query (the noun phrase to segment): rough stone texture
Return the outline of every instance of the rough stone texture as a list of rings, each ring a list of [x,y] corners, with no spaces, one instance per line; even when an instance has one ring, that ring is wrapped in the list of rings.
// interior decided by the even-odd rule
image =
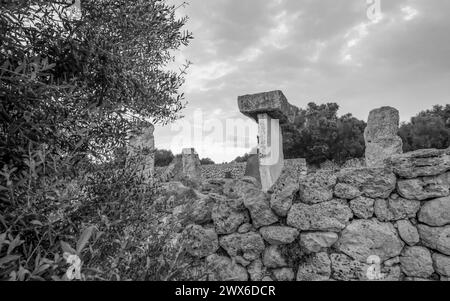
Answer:
[[[257,121],[257,114],[266,113],[273,119],[279,119],[281,124],[291,123],[295,123],[300,114],[300,110],[296,107],[290,104],[289,103],[281,91],[277,90],[278,91],[273,91],[249,95],[239,96],[238,99],[238,104],[240,112],[249,117]]]
[[[450,226],[442,227],[431,227],[424,225],[418,225],[418,228],[421,241],[425,246],[438,251],[446,255],[450,255]]]
[[[337,177],[337,182],[346,184],[359,190],[363,196],[376,199],[377,198],[388,198],[396,186],[396,177],[389,169],[383,168],[358,168],[356,169],[344,169],[340,171]]]
[[[343,183],[338,183],[334,188],[334,195],[338,198],[350,200],[352,200],[361,196],[362,192],[357,188],[353,186]]]
[[[217,251],[219,247],[218,242],[218,237],[213,229],[206,229],[198,225],[190,225],[185,229],[184,233],[184,237],[186,241],[185,247],[187,252],[193,256],[202,258],[212,254]]]
[[[394,154],[402,154],[402,139],[397,135],[399,124],[399,112],[395,108],[387,107],[383,107],[378,109],[377,109],[370,112],[368,122],[364,134],[366,149],[365,157],[367,166],[371,167],[384,165],[383,164],[384,159],[388,158]]]
[[[374,213],[374,206],[375,200],[374,200],[370,198],[362,197],[358,197],[358,198],[351,200],[349,204],[351,209],[356,217],[363,219],[368,219],[372,217]]]
[[[295,193],[298,191],[298,183],[292,183],[287,185],[282,189],[276,193],[272,194],[270,201],[270,205],[273,211],[279,216],[283,217],[287,216],[288,213],[292,205]]]
[[[373,255],[379,256],[382,262],[393,257],[398,256],[403,248],[404,244],[398,236],[396,230],[392,224],[388,223],[382,223],[374,219],[372,220],[355,220],[341,232],[341,237],[335,245],[336,249],[361,262],[366,262],[369,257]]]
[[[420,242],[420,237],[417,228],[408,220],[401,220],[397,222],[397,229],[398,231],[400,236],[404,242],[410,246],[413,246]]]
[[[282,253],[280,247],[276,245],[272,245],[272,246],[267,247],[264,252],[263,259],[264,266],[268,268],[278,268],[285,267],[287,266],[287,262]]]
[[[432,259],[431,254],[429,250],[423,247],[416,247],[406,247],[402,253],[400,259],[402,270],[407,276],[414,277],[427,278],[431,276],[434,272]]]
[[[450,195],[450,173],[446,173],[438,176],[426,177],[411,179],[399,180],[397,184],[397,190],[399,194],[405,198],[415,200],[421,200],[419,201],[435,198],[444,197]]]
[[[442,150],[430,149],[420,150],[400,155],[394,155],[388,160],[393,169],[394,173],[403,178],[411,179],[412,178],[440,175],[450,170],[450,148]]]
[[[366,273],[368,265],[364,263],[357,261],[353,260],[349,257],[343,254],[331,254],[330,256],[331,262],[332,278],[336,280],[344,281],[357,280],[367,280]]]
[[[418,217],[419,221],[426,224],[430,226],[434,226],[438,227],[443,226],[450,224],[450,196],[448,197],[440,198],[427,202],[420,210]]]
[[[338,234],[331,232],[315,232],[311,233],[300,233],[300,246],[305,249],[306,253],[317,253],[322,251],[323,249],[331,247],[338,239]]]
[[[279,226],[271,226],[267,227],[260,228],[260,233],[263,238],[267,242],[272,245],[278,245],[289,244],[295,241],[299,234],[299,231],[295,228]]]
[[[414,218],[419,210],[421,205],[419,201],[408,200],[401,198],[394,199],[390,198],[386,200],[384,199],[377,199],[374,206],[376,217],[377,215],[378,220],[385,222],[388,221],[397,221],[403,219]]]
[[[202,179],[201,178],[201,171],[200,167],[201,165],[200,160],[198,155],[193,148],[187,148],[182,150],[182,170],[183,176],[189,179],[198,180]]]
[[[272,225],[278,221],[278,217],[275,214],[270,207],[270,202],[267,195],[259,190],[253,189],[245,196],[244,203],[245,207],[249,210],[251,217],[253,225],[257,228],[264,226]]]
[[[273,275],[277,281],[293,281],[295,278],[295,274],[292,268],[282,268],[280,269],[276,269],[272,271]]]
[[[140,167],[138,172],[140,173],[145,181],[149,183],[152,182],[155,174],[154,161],[154,153],[155,149],[154,142],[154,126],[150,124],[150,126],[142,130],[142,135],[133,137],[130,140],[128,149],[130,158],[137,159],[140,163]]]
[[[316,253],[306,257],[304,261],[299,265],[297,275],[297,281],[324,281],[329,280],[331,273],[331,262],[329,257],[327,253],[323,252],[321,253]]]
[[[219,239],[220,246],[224,248],[231,257],[235,257],[241,255],[247,260],[256,260],[264,250],[265,246],[262,237],[258,233],[254,232],[248,232],[250,233],[240,234],[236,233],[231,235],[223,236]]]
[[[198,224],[202,224],[209,223],[212,218],[212,209],[215,202],[213,198],[206,196],[201,198],[200,198],[179,206],[174,209],[173,213],[183,225],[185,225],[193,223]]]
[[[228,199],[221,197],[216,197],[216,202],[212,209],[212,213],[211,215],[218,234],[230,234],[236,232],[241,225],[249,221],[249,216],[247,211],[246,211],[241,199]]]
[[[244,198],[248,195],[257,193],[255,192],[260,190],[256,187],[254,182],[249,178],[242,178],[242,179],[227,181],[223,187],[223,194],[229,198],[235,199],[238,198]]]
[[[247,269],[250,276],[250,279],[253,281],[261,281],[263,278],[265,274],[266,270],[261,259],[257,259],[250,264]]]
[[[246,224],[241,225],[238,230],[237,232],[241,234],[244,234],[254,230],[253,226],[249,223],[244,223]]]
[[[353,215],[352,210],[348,207],[346,202],[342,200],[333,200],[328,202],[311,205],[300,203],[293,205],[287,217],[287,224],[300,230],[305,231],[325,231],[338,232],[343,229],[344,229]]]
[[[450,257],[440,254],[436,253],[432,255],[432,257],[435,269],[437,273],[444,277],[450,277]]]
[[[333,188],[336,183],[336,177],[333,173],[323,172],[320,172],[306,176],[304,180],[300,182],[299,189],[299,195],[300,199],[303,203],[310,204],[314,204],[328,201],[333,198]]]
[[[240,265],[235,263],[227,257],[214,254],[207,257],[206,261],[208,265],[210,273],[209,274],[209,281],[248,281],[248,274],[246,269]]]

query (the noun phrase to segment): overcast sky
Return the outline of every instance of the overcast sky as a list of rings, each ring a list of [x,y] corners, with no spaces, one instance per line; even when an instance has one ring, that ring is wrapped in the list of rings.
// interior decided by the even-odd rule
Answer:
[[[398,108],[403,122],[422,110],[450,102],[450,0],[381,0],[381,15],[377,18],[369,18],[367,14],[368,5],[365,0],[188,0],[189,5],[176,11],[178,15],[186,15],[190,18],[187,27],[195,36],[189,46],[176,53],[178,64],[188,60],[194,64],[189,68],[183,90],[189,105],[183,112],[185,119],[163,128],[157,127],[155,134],[156,146],[180,153],[182,147],[195,147],[201,157],[209,157],[217,162],[230,161],[256,144],[256,123],[250,123],[250,143],[237,145],[228,138],[241,134],[225,132],[225,120],[247,119],[238,112],[237,96],[247,94],[281,89],[291,103],[303,108],[311,101],[318,103],[335,102],[340,105],[339,114],[351,113],[358,118],[367,120],[369,110],[388,105]],[[203,136],[189,129],[203,127]],[[217,135],[220,129],[219,120],[223,125],[224,135]],[[201,108],[200,117],[192,117]]]

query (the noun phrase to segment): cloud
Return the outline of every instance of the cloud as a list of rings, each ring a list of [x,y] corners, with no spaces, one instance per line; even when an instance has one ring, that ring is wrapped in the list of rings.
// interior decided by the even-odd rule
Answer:
[[[194,63],[188,72],[184,89],[189,104],[184,113],[190,121],[196,109],[201,108],[205,115],[214,118],[242,117],[238,110],[236,99],[238,95],[281,89],[290,102],[304,108],[308,102],[338,102],[341,115],[349,112],[361,119],[366,119],[370,110],[383,105],[390,105],[399,109],[402,120],[406,120],[420,111],[429,108],[433,105],[449,103],[450,87],[450,42],[448,38],[450,0],[381,0],[381,17],[371,21],[367,16],[367,4],[365,0],[348,0],[344,1],[326,0],[207,0],[190,0],[188,6],[176,12],[180,16],[185,14],[189,16],[188,28],[194,32],[194,41],[178,55],[177,62],[187,59]],[[244,153],[242,148],[228,148],[221,144],[216,144],[204,148],[207,155],[217,161],[228,160],[238,152]],[[156,145],[172,138],[174,134],[167,128],[157,128]],[[221,147],[228,150],[217,155]]]

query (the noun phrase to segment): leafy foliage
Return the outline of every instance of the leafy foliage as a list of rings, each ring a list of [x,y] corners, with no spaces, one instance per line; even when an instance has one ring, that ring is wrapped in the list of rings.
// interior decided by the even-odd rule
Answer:
[[[214,165],[215,163],[212,159],[208,158],[202,158],[200,161],[201,165]]]
[[[156,149],[155,152],[155,166],[160,167],[164,167],[169,165],[173,160],[175,156],[173,155],[172,151],[168,150],[161,149]]]
[[[164,124],[178,118],[178,113],[184,107],[183,95],[178,93],[188,64],[177,72],[168,71],[167,64],[173,61],[173,51],[189,42],[191,34],[182,29],[187,19],[176,20],[174,12],[176,8],[163,1],[147,0],[81,0],[81,17],[76,19],[69,9],[73,1],[39,0],[7,1],[0,9],[0,79],[0,279],[25,280],[64,280],[67,263],[66,253],[81,257],[82,279],[144,279],[163,276],[163,272],[151,274],[160,268],[159,262],[148,262],[149,255],[157,257],[154,253],[162,251],[158,240],[162,238],[151,231],[150,225],[158,216],[158,211],[151,209],[157,186],[149,186],[136,171],[137,162],[131,162],[125,147],[130,136],[138,133],[150,122]]]
[[[399,133],[403,141],[403,150],[406,152],[426,148],[434,148],[443,149],[450,146],[450,105],[448,104],[444,107],[438,105],[434,106],[432,110],[428,110],[421,112],[416,116],[412,118],[410,122],[404,123],[401,125]]]

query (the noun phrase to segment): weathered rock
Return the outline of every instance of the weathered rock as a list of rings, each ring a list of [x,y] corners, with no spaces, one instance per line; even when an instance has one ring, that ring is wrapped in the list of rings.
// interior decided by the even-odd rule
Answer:
[[[265,276],[262,280],[262,282],[269,282],[274,280],[270,277],[268,276]]]
[[[241,255],[247,260],[256,260],[264,250],[265,246],[262,237],[258,233],[254,232],[248,232],[250,233],[240,234],[236,233],[231,235],[223,236],[219,239],[220,246],[224,248],[231,257]]]
[[[371,167],[383,165],[384,159],[388,158],[394,154],[402,154],[402,139],[397,135],[399,124],[399,112],[395,108],[387,107],[383,107],[372,111],[371,110],[366,128],[364,134],[366,148],[365,157],[367,166]]]
[[[428,249],[422,247],[406,247],[402,253],[400,259],[402,271],[408,276],[413,277],[429,278],[434,272],[432,259],[431,254]]]
[[[173,210],[173,214],[177,217],[180,222],[185,225],[190,224],[200,224],[209,223],[212,218],[211,214],[214,203],[214,199],[206,196],[199,199],[191,201],[184,205],[180,205]]]
[[[363,219],[368,219],[372,217],[374,213],[374,205],[375,201],[373,199],[364,197],[359,197],[350,201],[350,207],[356,217]]]
[[[377,199],[374,206],[376,217],[377,215],[378,220],[385,222],[388,221],[397,221],[403,219],[414,218],[419,210],[421,205],[419,201],[408,200],[401,198],[394,199],[390,198],[391,199]]]
[[[293,281],[295,278],[295,274],[292,268],[282,268],[280,269],[276,269],[272,271],[273,275],[277,281]]]
[[[392,224],[388,223],[382,223],[374,219],[372,220],[356,220],[354,221],[342,231],[341,236],[335,246],[338,250],[355,259],[361,262],[366,262],[369,257],[370,256],[374,255],[379,256],[382,262],[388,259],[399,255],[403,248],[404,244],[398,236],[396,230]]]
[[[438,227],[443,226],[450,224],[450,196],[442,198],[436,199],[428,202],[422,207],[418,215],[419,221],[426,224],[430,226],[434,226]]]
[[[400,257],[398,256],[396,257],[395,257],[391,259],[385,261],[384,264],[385,267],[392,267],[396,265],[400,264]]]
[[[247,269],[250,276],[251,281],[261,281],[265,275],[266,269],[263,264],[261,260],[262,259],[257,259],[250,264]]]
[[[230,234],[236,232],[241,225],[249,221],[249,216],[247,210],[246,211],[241,199],[229,199],[219,196],[215,196],[216,200],[215,204],[212,209],[212,213],[211,215],[214,222],[215,227],[218,234]]]
[[[285,217],[288,213],[292,205],[295,193],[298,191],[298,184],[293,183],[295,184],[292,184],[288,185],[281,190],[277,193],[271,195],[270,204],[270,206],[275,213],[280,216]]]
[[[300,203],[293,205],[287,217],[287,224],[300,230],[305,231],[325,231],[338,232],[343,229],[344,229],[353,215],[352,210],[348,207],[346,202],[342,200],[333,200],[328,202],[311,205]]]
[[[198,225],[189,225],[185,230],[183,234],[185,239],[186,243],[185,242],[186,251],[193,256],[202,258],[212,254],[217,251],[219,247],[218,242],[218,237],[213,229],[206,229]]]
[[[264,252],[263,259],[264,266],[268,268],[278,268],[285,267],[287,266],[287,262],[279,246],[275,245],[274,245],[267,247]]]
[[[408,220],[401,220],[397,222],[397,228],[400,236],[404,242],[410,246],[413,246],[420,242],[420,237],[417,228]]]
[[[249,194],[255,194],[254,190],[257,189],[257,186],[249,180],[239,179],[240,180],[235,180],[227,181],[223,187],[223,194],[229,198],[235,199],[240,198],[244,198]]]
[[[214,254],[207,257],[206,259],[207,265],[208,263],[209,279],[211,281],[248,281],[248,275],[246,269],[240,265],[232,262],[232,260],[226,257]]]
[[[324,253],[315,253],[305,258],[305,259],[299,266],[297,274],[297,281],[324,281],[329,280],[331,273],[331,262],[329,257],[327,253],[323,252]]]
[[[305,179],[300,183],[299,188],[299,195],[300,199],[303,203],[310,204],[314,204],[329,201],[333,198],[333,188],[336,183],[336,177],[333,173],[323,172],[316,172],[318,173],[311,174],[305,177]]]
[[[361,196],[362,192],[356,187],[343,183],[338,183],[334,188],[334,195],[338,198],[350,200],[352,200]]]
[[[336,280],[344,281],[357,280],[367,280],[366,274],[368,265],[364,263],[354,260],[347,256],[343,254],[331,254],[330,256],[331,262],[332,278]]]
[[[187,179],[196,180],[200,180],[201,178],[201,170],[200,166],[201,166],[200,160],[198,155],[193,148],[186,148],[182,150],[182,169],[183,177],[186,177]]]
[[[246,224],[241,225],[238,230],[238,233],[243,234],[250,232],[254,230],[253,226],[249,223],[244,223]]]
[[[251,217],[253,225],[257,228],[264,226],[268,226],[273,224],[277,222],[278,218],[275,214],[270,207],[270,202],[268,198],[267,194],[257,189],[253,189],[247,193],[245,197],[244,202],[245,207],[249,210]]]
[[[400,155],[394,155],[388,160],[393,169],[394,173],[403,178],[411,179],[412,178],[440,175],[450,170],[450,148],[442,150],[430,149],[420,150]]]
[[[450,257],[438,253],[434,253],[432,257],[433,259],[434,265],[436,272],[442,276],[446,277],[450,277]]]
[[[399,194],[405,198],[415,200],[420,200],[420,201],[434,198],[445,197],[450,195],[450,173],[446,173],[438,176],[428,177],[424,177],[412,179],[399,180],[397,184],[397,190]]]
[[[356,169],[344,169],[340,171],[337,178],[337,182],[349,185],[359,190],[363,196],[376,199],[377,198],[387,198],[394,190],[396,186],[396,177],[388,168],[358,168]]]
[[[438,251],[446,255],[450,255],[450,226],[442,227],[431,227],[424,225],[418,225],[418,228],[421,241],[425,246]]]
[[[279,119],[281,124],[295,123],[297,118],[300,114],[300,110],[296,107],[290,104],[281,91],[278,90],[267,92],[257,94],[238,96],[238,104],[240,112],[258,122],[257,115],[263,113],[267,113],[272,119]]]
[[[245,267],[246,267],[251,264],[251,261],[248,260],[241,256],[235,256],[237,257],[233,257],[232,260],[236,261],[234,262],[241,265]]]
[[[305,249],[306,253],[317,253],[322,251],[323,249],[331,247],[338,239],[338,234],[331,232],[313,232],[309,233],[300,233],[300,246]]]
[[[260,233],[264,240],[268,242],[269,244],[274,245],[290,244],[298,237],[299,233],[297,229],[289,227],[277,226],[267,226],[269,227],[264,227],[260,229]]]

